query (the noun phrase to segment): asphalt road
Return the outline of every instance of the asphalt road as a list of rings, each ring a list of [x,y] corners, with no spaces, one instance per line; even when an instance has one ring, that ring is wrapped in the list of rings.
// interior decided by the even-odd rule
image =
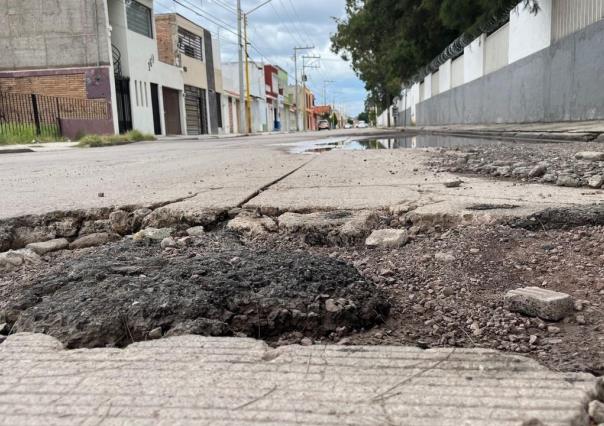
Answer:
[[[586,192],[578,189],[495,180],[479,177],[464,177],[461,187],[447,188],[443,183],[460,177],[446,173],[436,173],[425,166],[430,154],[422,149],[351,151],[338,150],[312,154],[292,154],[293,144],[320,139],[352,137],[360,132],[356,130],[295,134],[280,134],[204,140],[166,140],[122,146],[90,149],[74,148],[33,153],[0,155],[0,219],[30,214],[41,214],[53,211],[129,205],[147,205],[173,202],[167,208],[195,213],[210,209],[227,209],[241,205],[273,211],[306,211],[318,209],[390,209],[414,212],[427,217],[455,215],[465,221],[475,217],[472,206],[486,203],[517,206],[513,209],[498,208],[483,214],[481,220],[491,220],[503,215],[525,215],[548,207],[578,205],[604,201],[603,193]],[[361,135],[375,135],[380,131],[369,129],[360,131]]]
[[[240,204],[261,188],[298,168],[310,159],[308,155],[292,155],[280,144],[290,144],[302,141],[358,134],[359,130],[348,131],[314,132],[299,134],[281,134],[205,140],[165,140],[105,148],[83,149],[75,148],[26,153],[0,155],[0,219],[30,214],[41,214],[53,211],[136,204],[144,205],[173,200],[197,194],[206,207],[228,208]],[[370,134],[376,131],[367,130],[359,132]]]

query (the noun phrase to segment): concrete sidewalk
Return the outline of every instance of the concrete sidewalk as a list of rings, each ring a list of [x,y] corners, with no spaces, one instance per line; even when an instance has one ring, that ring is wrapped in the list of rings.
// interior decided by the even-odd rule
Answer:
[[[63,350],[60,344],[48,335],[18,334],[9,337],[0,347],[0,425],[173,425],[204,424],[220,425],[283,424],[308,425],[365,425],[454,426],[589,425],[586,406],[596,395],[596,378],[587,374],[554,373],[526,358],[480,349],[434,349],[425,351],[412,347],[290,346],[272,350],[262,342],[243,338],[210,338],[186,336],[134,344],[125,349]]]
[[[501,124],[487,124],[481,125],[455,124],[439,126],[419,126],[397,127],[399,131],[438,133],[453,135],[476,137],[491,137],[507,139],[541,140],[548,141],[593,141],[604,142],[604,121],[600,120],[575,122],[539,123]]]

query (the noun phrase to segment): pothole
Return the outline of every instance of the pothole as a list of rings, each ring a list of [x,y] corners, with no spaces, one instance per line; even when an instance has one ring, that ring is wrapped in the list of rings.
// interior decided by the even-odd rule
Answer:
[[[14,332],[42,332],[57,338],[68,348],[123,347],[133,342],[164,336],[191,334],[214,336],[240,335],[268,339],[292,332],[299,332],[312,337],[326,336],[338,329],[352,330],[370,327],[383,322],[390,309],[386,297],[372,282],[363,278],[353,266],[337,260],[305,253],[263,250],[257,251],[241,245],[236,237],[226,232],[219,232],[196,239],[194,245],[166,251],[155,244],[138,243],[126,240],[104,246],[92,254],[73,257],[64,256],[47,272],[37,277],[7,303],[6,316]]]

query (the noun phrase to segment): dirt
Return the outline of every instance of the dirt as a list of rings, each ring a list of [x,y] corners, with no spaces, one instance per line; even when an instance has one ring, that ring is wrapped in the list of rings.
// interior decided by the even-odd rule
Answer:
[[[396,250],[367,249],[361,244],[343,247],[308,244],[303,234],[274,233],[248,238],[220,229],[191,240],[187,246],[162,250],[157,243],[136,243],[127,240],[100,248],[58,253],[45,257],[46,263],[0,277],[0,305],[14,331],[42,331],[57,337],[69,347],[125,346],[133,341],[150,339],[150,332],[158,328],[164,336],[188,333],[208,335],[241,335],[263,338],[273,345],[314,342],[318,343],[416,345],[422,347],[483,347],[530,356],[552,369],[604,374],[604,226],[587,226],[568,229],[532,230],[502,226],[461,227],[444,232],[414,235],[408,245]],[[526,286],[538,286],[571,294],[578,310],[561,322],[551,323],[505,311],[502,298],[508,290]]]
[[[597,142],[549,143],[501,141],[485,145],[480,143],[448,149],[440,149],[427,165],[436,171],[444,171],[472,175],[490,176],[501,179],[576,187],[589,187],[596,189],[604,187],[604,161],[591,161],[578,159],[574,156],[579,152],[590,151],[600,152],[604,151],[604,144]]]
[[[397,250],[369,250],[361,246],[342,248],[305,246],[303,250],[337,258],[354,265],[366,279],[373,280],[389,297],[393,309],[385,323],[374,328],[346,336],[332,335],[331,340],[347,344],[380,345],[416,345],[422,347],[481,347],[527,355],[556,370],[589,372],[600,376],[604,373],[604,227],[592,226],[563,229],[533,231],[502,226],[461,227],[442,233],[415,236],[411,243]],[[579,310],[561,322],[552,323],[506,311],[503,306],[503,296],[509,290],[525,286],[538,286],[572,295]],[[280,244],[286,249],[300,247],[301,239],[297,237],[280,237]],[[251,243],[260,247],[275,246],[275,236],[268,236]],[[299,336],[284,336],[281,344],[296,343]]]
[[[385,294],[370,281],[363,279],[354,267],[339,260],[295,250],[279,250],[242,245],[234,234],[222,231],[194,239],[186,238],[182,247],[162,250],[158,243],[137,243],[128,239],[99,248],[63,253],[46,258],[49,263],[32,268],[25,273],[9,274],[0,280],[0,308],[13,332],[43,332],[58,338],[68,348],[116,346],[120,347],[158,335],[198,334],[217,336],[240,335],[269,339],[292,332],[320,338],[338,330],[371,327],[384,321],[390,309]]]

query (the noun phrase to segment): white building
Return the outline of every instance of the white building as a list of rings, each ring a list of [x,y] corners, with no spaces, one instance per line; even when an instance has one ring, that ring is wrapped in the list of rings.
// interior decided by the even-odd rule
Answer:
[[[183,92],[184,88],[183,69],[159,61],[159,57],[153,8],[153,0],[107,0],[111,42],[113,49],[113,64],[115,76],[115,103],[121,132],[134,128],[143,132],[153,133],[157,135],[180,135],[186,133],[185,108]]]
[[[263,65],[250,61],[249,66],[251,104],[252,126],[252,132],[264,132],[268,130],[267,112],[265,86],[264,69]],[[225,91],[232,95],[239,93],[239,64],[235,62],[222,63],[223,83]],[[231,97],[230,105],[226,105],[225,113],[229,114],[229,107],[231,108],[233,116],[237,116],[237,95]],[[246,125],[244,121],[243,131],[247,133]],[[228,98],[225,102],[229,103]]]

